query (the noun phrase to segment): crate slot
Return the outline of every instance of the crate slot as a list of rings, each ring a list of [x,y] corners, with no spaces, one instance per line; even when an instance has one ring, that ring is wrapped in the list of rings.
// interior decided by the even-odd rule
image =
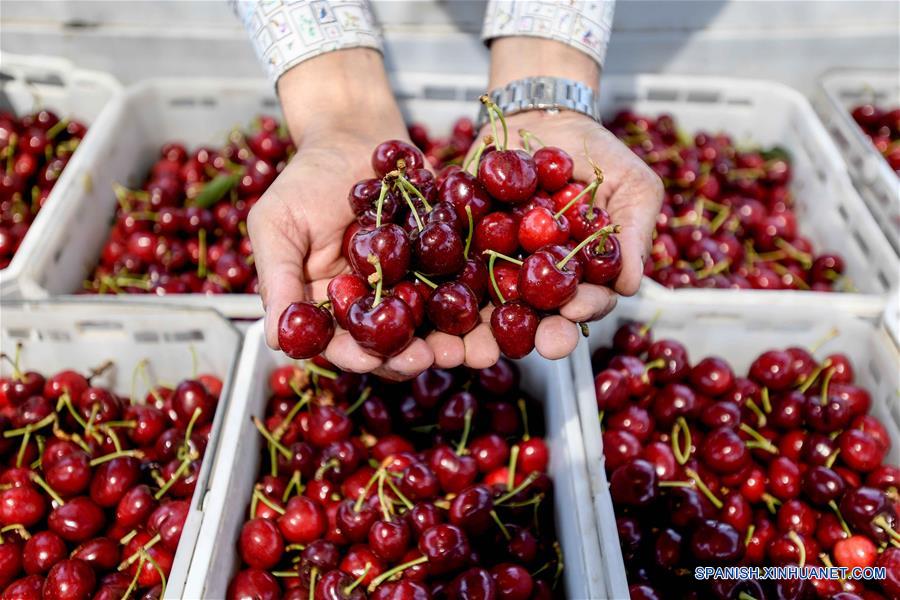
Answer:
[[[722,102],[722,94],[717,91],[705,91],[697,90],[695,91],[688,91],[686,98],[686,102],[690,103],[711,104]]]
[[[870,252],[868,245],[864,242],[862,237],[859,232],[854,230],[853,232],[853,236],[864,255],[869,256]]]
[[[100,333],[114,331],[119,332],[125,329],[121,322],[113,321],[79,321],[74,325],[85,334]]]
[[[205,338],[203,332],[200,330],[189,330],[185,331],[178,331],[165,334],[164,337],[165,341],[170,342],[202,342]]]
[[[25,82],[30,85],[39,85],[61,87],[65,85],[64,81],[60,76],[53,74],[48,74],[43,76],[30,75],[25,77]]]
[[[679,96],[679,92],[673,89],[657,88],[650,88],[647,92],[647,100],[657,102],[666,102],[677,101]]]
[[[456,88],[431,86],[425,86],[423,92],[422,97],[427,100],[453,100],[457,97]]]

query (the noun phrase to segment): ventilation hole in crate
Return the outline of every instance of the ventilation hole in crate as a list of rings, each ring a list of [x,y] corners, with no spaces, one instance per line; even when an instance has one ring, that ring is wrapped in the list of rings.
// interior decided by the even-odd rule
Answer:
[[[622,92],[614,95],[613,100],[613,104],[621,107],[617,110],[621,110],[623,109],[622,105],[630,105],[638,101],[638,95],[633,93]]]
[[[201,330],[189,330],[185,331],[180,331],[167,334],[165,336],[165,341],[186,342],[199,342],[204,341],[205,337]]]
[[[880,384],[881,380],[881,374],[875,362],[876,361],[869,361],[868,366],[869,371],[873,378],[876,384],[876,386]]]
[[[455,88],[447,87],[439,87],[427,86],[424,88],[423,97],[427,100],[454,100],[457,96]]]
[[[7,328],[6,332],[9,337],[16,339],[20,339],[22,340],[31,338],[31,328]]]
[[[211,97],[207,97],[200,99],[199,104],[205,107],[213,107],[218,105],[218,99]]]
[[[843,221],[848,221],[849,219],[849,215],[847,210],[844,204],[842,203],[838,205],[838,211],[842,217]]]
[[[193,106],[197,104],[197,99],[192,97],[179,97],[170,99],[169,104],[174,107],[188,107]]]
[[[120,331],[124,329],[124,327],[121,322],[97,320],[85,320],[76,323],[76,327],[84,333],[90,334],[93,333],[103,333],[113,331]]]
[[[879,270],[877,273],[877,278],[881,286],[882,291],[887,291],[891,286],[888,278],[883,271]]]
[[[69,342],[72,338],[69,332],[60,330],[52,330],[45,333],[38,332],[39,339],[45,339],[58,342]]]
[[[154,331],[136,331],[133,335],[135,341],[139,343],[156,343],[160,341],[160,336],[158,332]]]
[[[278,107],[279,105],[276,99],[268,97],[261,100],[261,105],[265,110],[270,110]]]
[[[679,94],[677,90],[657,88],[652,88],[647,91],[647,99],[651,101],[657,101],[666,102],[677,101]]]
[[[869,247],[867,245],[863,240],[862,237],[858,231],[853,231],[853,236],[862,251],[864,255],[868,257],[870,253]]]
[[[754,104],[751,98],[729,98],[724,102],[729,105],[740,106],[751,106]]]
[[[64,81],[57,75],[47,75],[43,76],[26,76],[25,79],[26,83],[30,85],[40,85],[60,87],[64,86]]]
[[[720,93],[715,91],[692,91],[687,94],[686,101],[690,103],[719,103],[722,99]]]
[[[399,100],[403,101],[404,100],[411,100],[416,98],[416,95],[414,93],[403,90],[395,92],[395,97]]]

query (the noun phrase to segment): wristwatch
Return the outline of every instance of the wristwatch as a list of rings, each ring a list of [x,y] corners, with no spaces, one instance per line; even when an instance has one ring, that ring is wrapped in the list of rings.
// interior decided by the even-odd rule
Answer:
[[[599,122],[601,118],[599,95],[590,87],[579,81],[553,77],[533,77],[513,81],[501,88],[492,91],[488,94],[490,98],[503,111],[504,117],[530,110],[572,110],[586,115]],[[489,119],[486,108],[483,104],[476,123],[476,130],[480,129]]]

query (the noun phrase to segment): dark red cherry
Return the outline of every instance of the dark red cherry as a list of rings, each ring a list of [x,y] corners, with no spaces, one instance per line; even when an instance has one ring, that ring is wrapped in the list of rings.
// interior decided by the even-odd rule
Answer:
[[[91,595],[96,585],[96,576],[90,566],[84,561],[77,559],[66,559],[55,564],[48,574],[43,584],[42,593],[44,600],[87,600]]]
[[[336,276],[328,283],[327,294],[335,319],[340,326],[346,328],[347,324],[347,314],[352,304],[370,292],[370,287],[364,279],[357,275],[344,273]]]
[[[370,254],[377,258],[381,268],[383,285],[390,286],[400,281],[407,273],[411,260],[411,248],[406,232],[396,224],[385,224],[373,230],[360,230],[351,239],[349,247],[349,261],[355,273],[365,278],[371,277],[376,271],[375,265],[369,259]]]
[[[438,286],[426,303],[426,313],[431,321],[438,330],[453,335],[462,335],[472,330],[480,320],[477,298],[470,288],[463,283],[455,282],[448,282]]]
[[[450,275],[461,271],[465,264],[466,258],[463,253],[463,242],[457,232],[450,226],[445,223],[436,222],[426,225],[416,236],[414,242],[414,259],[416,270],[426,275]]]
[[[533,157],[540,187],[547,192],[552,193],[562,188],[571,179],[574,166],[572,159],[564,150],[556,147],[548,146],[539,149],[534,153]]]
[[[311,302],[294,302],[287,306],[280,316],[278,326],[278,343],[281,350],[293,359],[305,359],[313,357],[323,353],[334,334],[334,320],[328,310]],[[355,277],[350,274],[344,277]]]
[[[509,358],[516,359],[526,356],[534,349],[536,333],[540,320],[537,314],[533,309],[521,302],[513,301],[501,305],[495,308],[491,315],[491,330],[501,352]]]
[[[418,149],[406,142],[399,140],[389,140],[378,145],[373,152],[371,160],[372,167],[377,177],[382,178],[399,167],[398,161],[402,160],[404,169],[422,169],[425,165],[425,158]]]
[[[406,348],[412,340],[415,328],[415,320],[411,308],[400,299],[395,297],[382,297],[378,305],[374,305],[374,296],[368,296],[355,302],[348,311],[348,330],[355,341],[366,350],[378,356],[387,357],[396,355]]]
[[[521,298],[531,306],[539,310],[547,311],[557,309],[573,298],[577,290],[578,278],[564,266],[560,267],[556,258],[548,252],[541,250],[528,257],[524,262],[520,270],[518,280],[518,290]]]
[[[760,355],[751,365],[749,373],[751,378],[762,386],[766,386],[771,390],[780,391],[788,388],[795,382],[795,375],[793,371],[793,359],[789,353],[778,350],[770,350]]]
[[[512,150],[493,151],[482,158],[478,166],[478,180],[492,197],[503,202],[517,203],[526,201],[533,195],[537,187],[538,180],[534,161],[531,156],[523,152]]]

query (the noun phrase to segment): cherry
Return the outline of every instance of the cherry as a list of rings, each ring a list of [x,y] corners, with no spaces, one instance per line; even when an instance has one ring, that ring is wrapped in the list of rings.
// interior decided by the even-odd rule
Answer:
[[[228,600],[278,600],[281,596],[281,589],[276,579],[266,571],[254,568],[249,568],[239,572],[230,583],[227,594]]]
[[[297,496],[290,499],[285,509],[285,513],[278,518],[278,526],[284,538],[288,543],[309,544],[322,536],[326,526],[326,517],[323,508],[308,498],[301,496]]]
[[[422,169],[425,165],[425,159],[421,152],[413,146],[401,140],[389,140],[378,145],[373,152],[371,160],[372,167],[377,177],[382,178],[399,167],[398,161],[403,161],[405,169]]]
[[[462,335],[472,330],[480,320],[477,298],[470,288],[463,283],[455,282],[449,282],[437,286],[431,296],[426,302],[426,314],[438,330],[453,335]]]
[[[138,460],[128,456],[115,458],[103,463],[96,467],[90,485],[90,499],[100,507],[111,507],[117,505],[131,487],[136,484],[140,476]]]
[[[404,520],[389,521],[379,520],[372,525],[368,534],[368,542],[372,550],[379,558],[389,562],[400,560],[408,548],[411,538],[410,528]]]
[[[468,173],[461,171],[456,171],[445,178],[438,191],[438,197],[440,201],[449,203],[454,207],[460,220],[464,223],[469,222],[465,209],[466,205],[470,208],[474,222],[479,223],[490,212],[491,200],[481,183]]]
[[[784,501],[790,500],[798,496],[800,492],[801,482],[801,472],[796,462],[784,457],[777,457],[770,463],[768,468],[769,490],[778,499]]]
[[[546,471],[549,460],[549,451],[546,444],[542,438],[530,437],[522,441],[519,445],[520,450],[519,455],[518,466],[523,474],[540,473]]]
[[[414,243],[415,266],[417,270],[427,275],[449,275],[459,272],[465,264],[466,259],[464,252],[463,243],[458,233],[450,226],[445,223],[437,222],[428,224],[415,236]]]
[[[691,534],[689,545],[693,555],[701,564],[726,564],[740,559],[744,553],[744,546],[737,530],[732,526],[722,522],[713,520],[704,520],[697,523]]]
[[[323,308],[311,302],[293,302],[285,308],[278,320],[278,345],[285,354],[295,359],[311,358],[324,352],[334,334],[334,320],[329,312]]]
[[[510,358],[517,359],[526,356],[534,349],[536,333],[540,320],[536,312],[522,302],[512,301],[500,305],[493,310],[490,322],[493,335],[502,353]]]
[[[858,429],[850,429],[841,433],[838,438],[838,443],[840,451],[840,458],[848,467],[863,473],[870,472],[880,465],[886,455],[886,448],[880,445],[873,436],[866,432]]]
[[[0,523],[4,526],[18,524],[28,528],[39,522],[44,516],[46,509],[44,498],[36,489],[29,484],[15,486],[0,492]]]
[[[696,364],[691,371],[691,383],[699,392],[712,397],[717,397],[726,393],[734,383],[734,373],[726,361],[717,357],[706,357]]]
[[[652,414],[656,422],[661,426],[667,428],[671,427],[678,417],[692,414],[696,410],[697,402],[696,396],[690,387],[677,383],[670,383],[661,389],[653,401]]]
[[[184,380],[178,384],[172,394],[172,406],[174,410],[176,423],[180,429],[185,429],[193,419],[198,426],[212,421],[215,411],[216,399],[209,394],[205,386],[197,380]],[[199,409],[199,415],[195,415]]]
[[[467,537],[458,527],[448,524],[437,524],[423,531],[418,542],[418,550],[427,558],[429,572],[438,575],[456,570],[463,566],[468,559],[470,552],[470,548]]]
[[[245,523],[240,533],[239,546],[240,553],[244,562],[252,567],[260,569],[270,569],[280,561],[284,548],[284,541],[278,528],[271,520],[256,518]]]
[[[511,264],[498,264],[494,266],[494,277],[504,301],[511,301],[519,299],[518,282],[519,278],[520,268]],[[503,303],[496,290],[493,285],[488,285],[488,291],[494,304],[498,306]]]
[[[83,492],[88,486],[91,480],[91,470],[89,465],[90,459],[83,451],[77,449],[72,452],[55,460],[46,460],[46,451],[44,462],[44,476],[48,484],[63,498],[75,496]]]
[[[556,217],[548,208],[538,206],[526,213],[518,224],[518,244],[527,252],[532,253],[547,245],[564,244],[569,239],[570,231],[568,220],[563,216]]]
[[[519,245],[518,233],[520,226],[509,213],[497,211],[486,215],[476,223],[472,242],[472,246],[476,252],[481,253],[487,250],[491,250],[508,255],[514,254],[517,250]]]
[[[645,324],[633,321],[628,321],[620,326],[613,335],[613,345],[614,349],[621,353],[633,356],[638,356],[646,352],[652,342],[652,334],[649,327]]]
[[[900,596],[900,565],[900,549],[892,547],[887,547],[877,560],[875,566],[884,568],[886,573],[886,578],[879,583],[886,594],[893,596]]]
[[[534,588],[534,583],[530,573],[525,568],[520,565],[508,563],[502,563],[493,567],[490,572],[497,589],[497,597],[506,600],[526,600],[531,597],[532,592]]]
[[[568,183],[572,176],[574,165],[570,156],[563,150],[556,147],[549,146],[538,149],[533,156],[539,184],[542,189],[550,193],[556,192]]]
[[[344,273],[338,275],[329,282],[327,289],[327,293],[335,319],[341,327],[347,328],[347,314],[352,304],[369,293],[369,288],[365,280],[357,275]],[[320,354],[321,351],[314,354]]]
[[[531,156],[521,151],[509,150],[493,151],[483,156],[478,166],[478,180],[492,197],[503,202],[515,203],[524,202],[533,195],[537,187],[538,179],[534,161]]]
[[[718,473],[732,473],[741,469],[747,464],[750,458],[744,443],[734,430],[726,427],[721,427],[707,434],[700,447],[700,455],[704,463]]]
[[[662,359],[663,367],[652,371],[653,376],[658,382],[667,383],[684,379],[690,373],[690,365],[687,350],[683,345],[673,340],[658,340],[650,345],[647,351],[647,361],[651,363]]]
[[[648,506],[655,498],[657,493],[656,484],[656,470],[650,462],[642,459],[636,458],[620,466],[613,471],[610,481],[610,491],[614,501],[627,506]]]
[[[412,253],[409,240],[405,231],[396,224],[385,224],[372,230],[360,230],[352,238],[350,242],[348,259],[355,273],[367,279],[377,272],[374,263],[369,261],[369,256],[374,255],[378,260],[381,271],[381,278],[383,285],[390,286],[400,281],[405,275],[410,265]]]
[[[124,413],[124,417],[135,422],[135,426],[128,430],[128,435],[132,442],[140,446],[147,446],[151,445],[159,438],[166,426],[165,417],[162,411],[153,406],[147,405],[133,405],[126,408]]]
[[[806,470],[804,475],[802,484],[804,492],[809,499],[815,503],[821,505],[827,505],[829,502],[837,500],[842,494],[845,488],[844,480],[830,468],[820,465],[815,465]]]
[[[779,391],[787,389],[794,383],[795,377],[793,370],[793,359],[787,352],[776,350],[770,350],[760,355],[751,365],[749,373],[751,378],[761,385],[765,386],[772,390]]]
[[[54,533],[47,531],[42,531],[37,533],[25,542],[21,557],[22,566],[28,575],[43,575],[48,572],[53,565],[67,557],[67,550],[64,541]]]
[[[43,597],[49,600],[88,599],[96,586],[96,578],[94,572],[87,563],[78,559],[66,559],[57,563],[51,568],[43,585],[42,592]]]
[[[607,430],[602,434],[604,453],[608,469],[614,469],[639,455],[641,451],[641,445],[639,440],[633,435],[627,431],[615,430]]]
[[[483,302],[488,292],[489,281],[489,277],[487,268],[484,262],[479,258],[471,258],[466,260],[462,270],[457,277],[457,281],[468,286],[475,295],[480,306]]]
[[[384,357],[394,356],[407,347],[412,340],[415,326],[414,317],[408,305],[398,298],[384,297],[376,304],[375,298],[368,296],[352,304],[347,316],[348,330],[357,343],[371,353]]]
[[[576,292],[578,281],[576,277],[572,272],[565,269],[553,255],[542,249],[526,258],[520,270],[518,278],[518,290],[522,299],[535,309],[547,311],[556,309],[563,305],[573,298]]]
[[[876,545],[868,538],[861,535],[856,535],[849,538],[838,541],[834,546],[833,553],[835,559],[835,563],[839,566],[849,568],[857,567],[862,568],[873,566],[878,555]]]
[[[606,285],[615,280],[621,271],[622,267],[621,249],[618,239],[614,236],[603,237],[597,244],[591,243],[582,249],[580,255],[584,264],[584,280],[596,285]]]
[[[98,572],[106,571],[114,569],[119,563],[120,559],[120,544],[110,538],[100,537],[84,542],[75,549],[72,554],[72,558],[76,558],[84,561]]]

